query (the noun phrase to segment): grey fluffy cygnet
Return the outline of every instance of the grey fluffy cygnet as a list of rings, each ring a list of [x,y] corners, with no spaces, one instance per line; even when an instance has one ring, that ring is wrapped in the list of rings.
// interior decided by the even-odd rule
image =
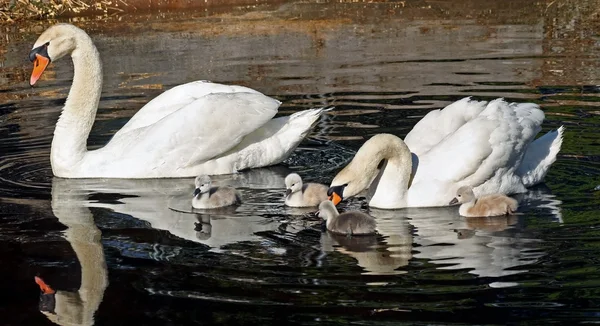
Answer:
[[[467,217],[483,217],[509,215],[514,214],[518,207],[518,201],[502,194],[496,194],[484,196],[480,198],[475,197],[472,187],[468,186],[463,186],[457,190],[457,195],[450,203],[450,206],[460,202],[459,215]]]
[[[301,177],[295,173],[290,173],[285,179],[286,190],[285,201],[285,205],[292,207],[313,207],[319,205],[320,203],[328,198],[327,193],[328,187],[324,185],[316,183],[309,183],[303,184]]]
[[[336,234],[355,235],[370,235],[376,233],[376,223],[374,218],[367,214],[358,211],[346,212],[340,214],[333,203],[333,202],[326,200],[320,203],[318,215],[322,217],[326,222],[326,229],[331,232]]]
[[[192,202],[192,208],[205,209],[218,208],[237,204],[241,204],[241,197],[235,188],[227,186],[221,187],[211,187],[212,181],[208,175],[202,175],[195,178],[195,187],[194,196]]]

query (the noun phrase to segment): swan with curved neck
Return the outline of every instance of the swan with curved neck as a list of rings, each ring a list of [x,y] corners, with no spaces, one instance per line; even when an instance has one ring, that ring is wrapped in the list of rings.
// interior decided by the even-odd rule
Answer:
[[[408,191],[412,168],[412,160],[411,153],[406,144],[399,138],[390,134],[377,134],[365,142],[349,164],[338,173],[332,182],[329,191],[329,195],[334,196],[333,201],[336,205],[343,198],[354,196],[370,187],[374,187],[368,191],[372,194],[368,205],[380,208],[394,208],[398,206],[406,206]]]
[[[56,176],[70,178],[144,178],[185,177],[203,174],[219,174],[234,173],[243,169],[262,167],[279,163],[288,157],[309,132],[325,109],[315,109],[298,112],[292,115],[273,119],[281,102],[246,87],[225,85],[201,81],[180,85],[161,94],[139,110],[123,128],[115,134],[108,144],[97,150],[87,151],[87,139],[95,119],[102,88],[102,68],[99,54],[91,39],[83,30],[68,24],[59,24],[51,27],[41,34],[30,53],[30,60],[35,64],[29,84],[34,85],[39,79],[49,63],[69,54],[72,58],[74,69],[73,83],[55,129],[51,150],[51,163],[53,172]]]
[[[542,182],[561,147],[564,127],[549,132],[534,140],[544,119],[544,114],[537,105],[530,103],[508,103],[500,99],[489,102],[479,102],[463,99],[452,104],[442,110],[435,110],[426,115],[403,140],[391,134],[378,134],[366,141],[357,152],[351,162],[338,173],[331,183],[328,193],[335,205],[345,198],[354,196],[369,188],[367,195],[370,206],[387,209],[410,207],[426,207],[447,206],[461,186],[471,185],[476,196],[491,194],[512,194],[526,192],[527,188]]]

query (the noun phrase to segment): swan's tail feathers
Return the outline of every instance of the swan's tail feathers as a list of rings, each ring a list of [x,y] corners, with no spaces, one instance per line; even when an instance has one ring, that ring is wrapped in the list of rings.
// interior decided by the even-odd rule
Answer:
[[[550,167],[556,160],[557,155],[561,148],[563,140],[564,126],[562,126],[557,129],[549,132],[532,142],[528,147],[525,153],[522,161],[516,173],[520,175],[523,183],[527,188],[542,182]]]
[[[334,108],[319,108],[317,109],[311,109],[298,112],[291,115],[288,121],[287,127],[295,129],[299,131],[299,136],[300,140],[304,139],[316,124],[323,113],[331,110]]]
[[[308,135],[323,113],[331,109],[311,109],[297,112],[289,116],[278,117],[269,121],[263,126],[245,137],[241,143],[224,155],[219,158],[219,160],[233,160],[233,170],[234,172],[252,168],[264,167],[280,163],[289,157],[301,142]]]

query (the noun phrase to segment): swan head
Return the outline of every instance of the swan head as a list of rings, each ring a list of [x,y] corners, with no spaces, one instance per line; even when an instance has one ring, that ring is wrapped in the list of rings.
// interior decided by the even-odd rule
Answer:
[[[49,28],[40,35],[34,45],[28,57],[34,66],[30,80],[30,85],[33,86],[41,76],[50,62],[57,60],[66,55],[74,52],[77,44],[76,37],[83,35],[88,38],[87,34],[82,30],[70,24],[58,24]]]
[[[285,177],[286,194],[285,195],[286,197],[293,193],[297,192],[302,190],[303,185],[301,177],[297,174],[296,173],[292,173]]]
[[[195,178],[195,189],[193,194],[194,196],[195,197],[201,194],[205,193],[209,191],[211,187],[211,182],[212,182],[209,176],[207,175],[201,175]]]
[[[452,205],[466,203],[473,201],[475,197],[472,187],[468,186],[462,186],[464,187],[460,187],[457,191],[456,197],[452,199],[449,205]]]
[[[412,169],[412,165],[410,151],[401,139],[394,135],[388,134],[377,134],[365,142],[357,152],[351,162],[338,173],[334,178],[328,190],[328,195],[331,201],[336,205],[345,198],[351,197],[356,195],[369,187],[379,174],[381,169],[384,169],[388,160],[399,160],[399,165],[405,165],[408,170]]]

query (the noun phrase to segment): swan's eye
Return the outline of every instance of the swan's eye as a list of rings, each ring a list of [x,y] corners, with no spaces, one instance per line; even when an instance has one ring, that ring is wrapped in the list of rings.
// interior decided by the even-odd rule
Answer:
[[[460,193],[459,195],[458,193],[457,197],[461,197]]]
[[[44,45],[47,47],[48,45],[49,47],[50,42],[46,42]]]

